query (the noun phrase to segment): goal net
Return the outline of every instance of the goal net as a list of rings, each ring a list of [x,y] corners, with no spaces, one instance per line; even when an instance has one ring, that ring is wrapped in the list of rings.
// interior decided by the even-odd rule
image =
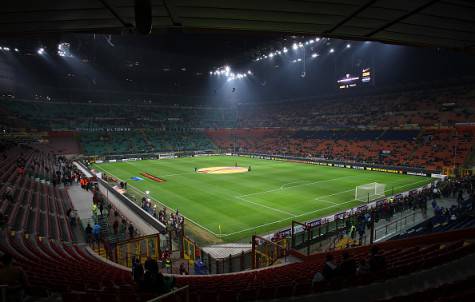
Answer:
[[[366,202],[368,202],[385,196],[385,185],[383,184],[378,183],[374,182],[375,183],[371,183],[362,185],[356,187],[355,196],[355,200]]]

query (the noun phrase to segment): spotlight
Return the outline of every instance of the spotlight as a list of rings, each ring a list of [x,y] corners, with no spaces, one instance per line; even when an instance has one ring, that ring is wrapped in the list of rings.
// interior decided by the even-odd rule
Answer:
[[[296,50],[297,48],[298,50],[298,46],[295,42],[292,46],[292,49]]]
[[[302,60],[303,59],[299,58],[298,57],[297,62],[301,62]]]
[[[3,47],[3,50],[8,51],[10,51],[10,48],[8,47]]]
[[[57,54],[62,57],[72,57],[72,55],[70,52],[70,43],[64,42],[60,43],[59,43],[57,47]]]
[[[334,49],[332,47],[329,51],[329,53],[334,53]]]
[[[19,49],[17,48],[14,49],[15,52],[19,52]]]
[[[247,74],[252,75],[252,73],[250,69],[249,71],[248,69]]]
[[[37,52],[39,55],[43,55],[45,53],[45,49],[42,47],[38,49]]]
[[[211,75],[214,73],[211,71],[208,73]]]
[[[314,40],[312,39],[308,41],[310,42],[308,43],[313,44],[314,42]]]
[[[285,46],[282,51],[284,52],[282,53],[287,53],[288,51],[288,50]]]
[[[315,58],[319,56],[317,53],[314,53],[310,56],[313,58]]]
[[[351,48],[351,44],[346,44],[346,48]]]
[[[271,58],[275,57],[274,56],[274,53],[271,52],[271,54],[270,52],[268,56]]]
[[[224,68],[226,72],[229,72],[231,70],[229,66],[225,66],[225,68]]]
[[[321,39],[317,37],[315,40],[317,42],[321,41],[319,40]]]

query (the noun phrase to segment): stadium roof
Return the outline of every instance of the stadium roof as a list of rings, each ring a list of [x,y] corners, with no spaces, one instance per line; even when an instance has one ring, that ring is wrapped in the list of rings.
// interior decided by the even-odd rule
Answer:
[[[153,33],[176,28],[187,31],[202,30],[224,30],[295,33],[356,40],[371,40],[399,44],[439,47],[475,51],[475,2],[468,0],[320,0],[152,0]],[[0,35],[12,35],[33,33],[70,32],[86,32],[119,33],[129,24],[134,24],[134,0],[59,0],[37,1],[17,0],[3,2],[0,7]]]

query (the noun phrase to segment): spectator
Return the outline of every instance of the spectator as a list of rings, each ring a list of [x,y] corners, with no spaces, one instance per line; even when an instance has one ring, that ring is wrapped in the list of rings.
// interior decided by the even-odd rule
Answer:
[[[144,269],[139,259],[133,257],[132,262],[132,275],[133,279],[137,284],[141,285],[143,281],[144,277]]]
[[[329,281],[335,277],[337,272],[337,267],[334,261],[333,255],[329,254],[326,257],[326,259],[323,270],[322,269],[322,274],[325,280]]]
[[[185,267],[184,263],[181,263],[179,269],[179,274],[182,275],[187,275],[189,274]]]
[[[349,253],[345,251],[342,256],[343,260],[340,266],[339,271],[340,275],[344,278],[348,278],[352,277],[356,275],[356,271],[357,269],[355,260],[349,255]]]
[[[369,264],[367,262],[364,258],[360,260],[357,269],[357,274],[359,275],[368,273],[370,270]]]
[[[384,270],[386,265],[385,259],[383,255],[380,254],[379,249],[377,246],[373,246],[370,251],[369,263],[369,267],[371,272],[380,272]]]
[[[152,272],[153,274],[157,274],[159,270],[157,261],[153,259],[149,256],[145,262],[144,265],[145,270],[148,271]]]
[[[17,301],[23,301],[24,288],[27,284],[26,277],[24,273],[21,269],[17,267],[12,265],[12,257],[8,254],[3,254],[2,259],[3,267],[0,268],[0,284],[8,286],[6,296],[6,301],[16,302]]]
[[[131,223],[128,228],[129,236],[131,238],[135,237],[134,236],[134,231],[135,231],[133,226]]]
[[[85,229],[86,237],[87,242],[90,243],[92,242],[92,235],[93,229],[89,223],[88,223]]]
[[[94,226],[92,233],[96,242],[99,242],[100,239],[101,227],[97,222]]]

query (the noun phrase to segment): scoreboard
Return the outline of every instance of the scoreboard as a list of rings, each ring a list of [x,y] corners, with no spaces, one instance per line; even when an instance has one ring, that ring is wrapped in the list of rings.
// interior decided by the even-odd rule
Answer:
[[[353,88],[361,86],[365,86],[371,84],[373,80],[372,75],[372,70],[370,67],[366,67],[354,73],[347,73],[339,79],[337,80],[337,84],[339,89],[344,89]]]

